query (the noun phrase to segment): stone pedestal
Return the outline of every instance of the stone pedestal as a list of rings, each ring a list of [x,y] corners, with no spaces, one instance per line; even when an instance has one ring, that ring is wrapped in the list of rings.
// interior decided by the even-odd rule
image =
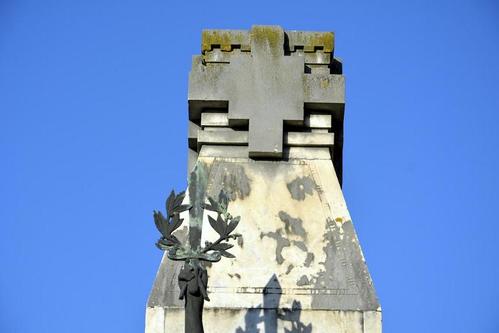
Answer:
[[[250,31],[226,31],[210,30],[203,33],[203,55],[194,58],[190,79],[189,98],[191,130],[188,143],[192,158],[190,168],[196,163],[203,163],[209,172],[208,193],[214,198],[223,189],[230,197],[229,212],[242,218],[237,231],[243,236],[231,251],[237,258],[216,263],[208,268],[210,302],[205,302],[204,325],[206,333],[348,332],[381,333],[381,311],[341,189],[341,152],[343,136],[344,82],[339,62],[333,59],[333,33],[284,32],[280,27],[255,27]],[[161,264],[148,303],[146,315],[146,333],[183,332],[183,303],[178,298],[177,276],[181,265],[164,257]],[[216,237],[205,216],[202,241]],[[296,82],[286,82],[290,75],[280,75],[280,71],[292,71]],[[176,233],[179,238],[185,237],[188,231],[186,226]],[[246,92],[251,96],[237,96]]]

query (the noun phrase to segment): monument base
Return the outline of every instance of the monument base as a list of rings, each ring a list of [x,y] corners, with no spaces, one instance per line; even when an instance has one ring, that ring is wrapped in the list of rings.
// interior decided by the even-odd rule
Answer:
[[[225,309],[208,308],[204,310],[203,319],[205,333],[296,333],[300,332],[313,333],[327,333],[331,332],[352,333],[381,333],[381,311],[345,311],[286,309]],[[180,308],[172,308],[155,307],[146,309],[146,333],[175,333],[184,331],[184,310]]]

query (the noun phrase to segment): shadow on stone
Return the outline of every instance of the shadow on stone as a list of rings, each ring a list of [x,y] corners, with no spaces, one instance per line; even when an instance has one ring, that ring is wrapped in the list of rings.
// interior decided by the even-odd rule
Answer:
[[[270,279],[263,291],[263,303],[256,308],[248,309],[245,315],[245,328],[238,327],[234,333],[278,333],[278,321],[290,323],[284,325],[284,333],[312,333],[312,324],[305,325],[301,320],[301,302],[294,300],[291,309],[287,308],[280,309],[279,304],[282,293],[282,289],[275,273]],[[263,324],[264,329],[263,331],[258,327]]]

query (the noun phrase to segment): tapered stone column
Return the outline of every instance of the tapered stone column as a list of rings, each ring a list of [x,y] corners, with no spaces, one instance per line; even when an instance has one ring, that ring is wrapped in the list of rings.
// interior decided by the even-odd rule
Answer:
[[[232,251],[237,258],[208,267],[210,302],[205,302],[204,325],[206,333],[280,332],[316,332],[381,333],[381,310],[341,189],[344,100],[345,84],[340,61],[334,58],[334,33],[287,31],[277,26],[255,26],[250,30],[204,30],[202,36],[201,55],[194,56],[189,82],[189,170],[197,160],[207,166],[209,177],[207,192],[215,198],[221,189],[230,195],[230,212],[243,218],[237,229],[243,236]],[[184,332],[183,303],[178,298],[177,278],[181,265],[163,258],[148,303],[146,313],[146,333]],[[205,219],[201,240],[213,238],[213,231]],[[178,230],[178,238],[186,237],[188,229]]]

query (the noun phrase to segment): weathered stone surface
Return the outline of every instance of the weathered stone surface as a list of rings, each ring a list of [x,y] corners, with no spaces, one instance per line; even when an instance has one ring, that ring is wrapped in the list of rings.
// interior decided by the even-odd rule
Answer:
[[[341,189],[344,99],[345,84],[340,61],[334,57],[334,33],[287,31],[275,26],[256,26],[249,30],[203,30],[202,54],[194,57],[189,80],[189,170],[197,161],[208,166],[207,193],[215,198],[222,189],[229,195],[229,213],[241,216],[238,232],[244,236],[231,251],[237,258],[208,265],[210,302],[205,303],[205,332],[261,333],[312,332],[381,333],[381,310]],[[146,333],[183,332],[183,304],[178,299],[178,275],[180,264],[164,258],[149,298],[146,316]],[[201,242],[216,237],[204,213]],[[181,239],[188,234],[187,224],[174,234]]]
[[[290,146],[300,146],[304,147],[311,146],[334,146],[334,133],[317,133],[309,132],[311,133],[301,132],[287,132],[285,139],[285,143]]]
[[[203,54],[218,49],[227,52],[239,49],[244,52],[248,52],[252,50],[251,39],[251,32],[244,30],[219,30],[207,29],[202,31],[202,41],[201,50]],[[298,31],[291,30],[287,32],[287,44],[283,46],[287,52],[296,52],[303,51],[309,53],[320,51],[326,54],[331,54],[334,50],[334,33],[330,32],[320,32]],[[261,26],[255,26],[260,29],[267,27]]]
[[[209,289],[211,301],[205,304],[207,311],[205,319],[206,327],[219,327],[214,319],[210,320],[210,310],[227,311],[240,319],[230,317],[236,327],[226,330],[232,332],[244,323],[243,310],[236,311],[231,309],[278,309],[292,308],[298,301],[303,316],[309,316],[308,322],[319,326],[318,310],[325,311],[323,315],[334,317],[340,327],[351,327],[344,332],[378,332],[375,319],[371,320],[372,329],[365,330],[362,311],[379,312],[379,306],[341,190],[329,160],[260,161],[256,162],[243,158],[200,157],[199,159],[210,166],[208,190],[212,196],[222,189],[231,195],[230,209],[233,214],[246,217],[238,227],[243,236],[243,242],[232,249],[237,259],[213,265],[209,270],[210,280]],[[171,285],[153,290],[148,307],[166,307],[165,325],[167,333],[169,317],[173,326],[176,321],[174,313],[182,310],[177,301],[176,268],[166,259],[161,268],[166,274],[162,279]],[[210,239],[214,237],[213,231],[206,222],[203,228],[203,238]],[[359,313],[358,321],[350,322],[355,313]],[[337,311],[338,317],[333,314],[327,311]],[[175,325],[175,331],[181,327]],[[267,302],[262,301],[267,296]]]
[[[198,131],[198,145],[209,144],[213,144],[236,145],[243,145],[247,144],[248,140],[248,132],[222,131]]]
[[[217,47],[224,51],[231,51],[237,47],[244,51],[250,51],[250,39],[249,32],[245,30],[215,30],[207,29],[202,31],[202,42],[201,49],[202,53],[213,50],[213,48]]]
[[[305,124],[307,127],[314,128],[319,128],[330,129],[332,125],[332,119],[331,115],[323,114],[311,114],[306,117]]]
[[[319,32],[297,31],[288,31],[289,45],[289,49],[295,51],[298,49],[304,50],[304,52],[315,52],[317,49],[325,53],[332,53],[334,49],[334,34],[331,32]]]
[[[304,59],[299,57],[285,57],[283,48],[284,42],[284,31],[279,27],[253,27],[251,33],[252,57],[235,57],[230,67],[230,76],[235,79],[230,86],[231,92],[229,102],[229,120],[242,120],[249,119],[249,156],[282,157],[283,121],[293,121],[302,122],[304,118],[303,101],[303,77]]]
[[[226,113],[202,113],[201,118],[201,126],[211,126],[224,127],[228,127],[229,125],[228,114]]]
[[[215,70],[210,71],[210,66],[196,73],[193,69],[200,69],[199,65],[192,68],[190,84],[190,99],[215,99],[228,100],[229,106],[228,121],[249,121],[249,128],[248,139],[250,156],[277,157],[282,157],[283,121],[294,121],[303,122],[303,75],[304,61],[303,57],[284,57],[284,31],[279,27],[253,27],[251,34],[251,54],[232,56],[231,62],[223,71]],[[204,93],[204,89],[198,85],[212,84],[216,85],[216,91],[211,91],[208,97]]]
[[[381,312],[341,311],[332,311],[289,309],[278,310],[250,309],[206,309],[204,313],[204,321],[214,325],[205,325],[205,333],[259,333],[296,333],[300,332],[309,333],[381,333],[381,326],[376,323],[381,323]],[[158,321],[158,327],[166,327],[167,333],[169,327],[175,327],[176,332],[183,332],[183,311],[174,309]],[[164,333],[160,328],[156,330],[149,330],[150,333]],[[150,308],[149,312],[159,311],[155,308]],[[375,324],[370,318],[376,318]]]
[[[314,75],[305,75],[304,96],[305,103],[314,104],[324,107],[326,109],[330,108],[332,110],[335,106],[339,107],[344,104],[345,100],[344,91],[344,75],[322,74],[318,74]]]
[[[283,158],[287,160],[298,159],[308,159],[331,160],[331,156],[329,148],[319,147],[288,147],[284,149],[284,154]],[[206,157],[236,157],[243,158],[249,155],[247,146],[232,146],[210,145],[203,145],[199,154],[199,156]]]
[[[201,127],[229,127],[229,120],[228,113],[219,113],[203,112],[201,115]],[[331,114],[319,114],[315,113],[305,115],[305,121],[304,126],[308,128],[323,128],[327,129],[331,128],[332,124],[332,118]],[[199,127],[196,128],[199,129]]]
[[[230,129],[214,127],[198,131],[197,143],[201,146],[206,144],[210,145],[247,145],[248,141],[248,131],[234,131]],[[334,146],[334,133],[292,132],[285,133],[284,144],[288,146],[299,146],[303,147],[314,146]]]
[[[194,57],[189,83],[189,103],[191,120],[200,119],[203,108],[228,108],[228,115],[229,126],[249,123],[248,138],[248,153],[250,157],[282,157],[283,151],[284,123],[303,125],[305,120],[304,107],[318,108],[330,113],[339,113],[336,118],[342,121],[342,106],[344,102],[344,86],[341,75],[330,74],[331,57],[334,47],[334,35],[330,33],[286,31],[274,26],[254,26],[250,32],[206,30],[203,34],[203,56]],[[341,153],[341,143],[339,135],[334,153]],[[249,48],[241,47],[247,43]],[[342,160],[337,158],[337,164]],[[316,88],[322,91],[315,92]]]

